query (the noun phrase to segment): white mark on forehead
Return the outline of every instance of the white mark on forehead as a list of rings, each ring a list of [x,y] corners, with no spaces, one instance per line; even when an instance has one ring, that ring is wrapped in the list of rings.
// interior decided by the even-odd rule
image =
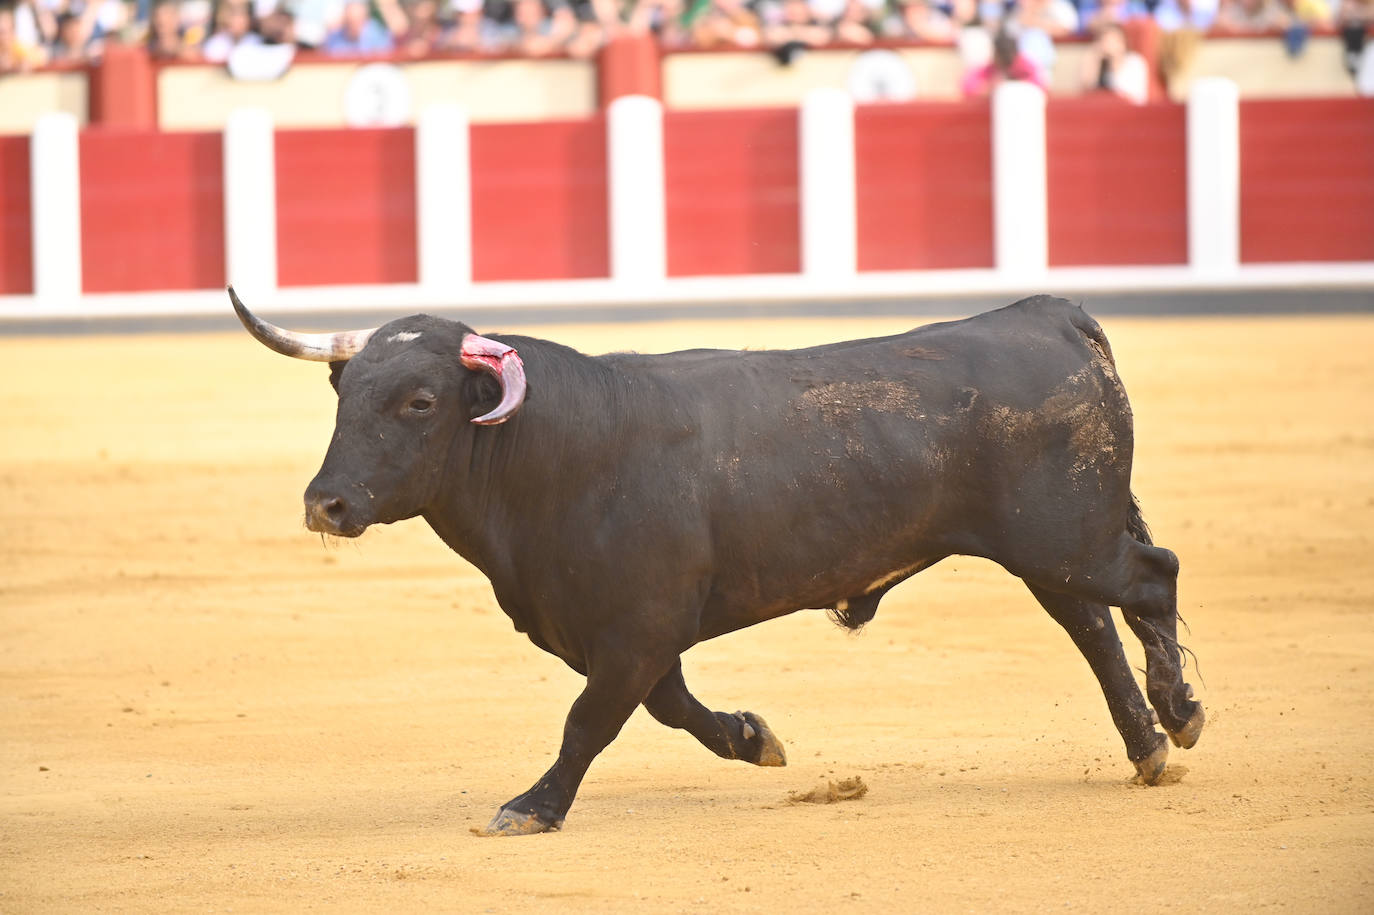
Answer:
[[[388,342],[409,342],[419,338],[423,332],[399,332],[391,335],[387,338]]]

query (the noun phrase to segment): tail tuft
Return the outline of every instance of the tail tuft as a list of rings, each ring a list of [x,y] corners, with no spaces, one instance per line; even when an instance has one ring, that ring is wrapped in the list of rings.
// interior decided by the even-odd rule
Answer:
[[[1154,545],[1150,529],[1144,518],[1139,502],[1132,492],[1130,499],[1127,521],[1127,530],[1134,539],[1145,545]]]
[[[844,601],[840,601],[835,607],[830,609],[829,616],[833,622],[852,633],[858,633],[876,614],[879,602],[886,589]]]

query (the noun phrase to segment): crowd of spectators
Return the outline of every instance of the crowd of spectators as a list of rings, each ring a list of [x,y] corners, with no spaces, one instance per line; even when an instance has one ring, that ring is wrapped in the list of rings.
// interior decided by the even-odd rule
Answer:
[[[809,48],[831,44],[866,46],[886,39],[954,43],[970,64],[964,91],[976,95],[1001,78],[1021,78],[1044,85],[1057,41],[1076,35],[1094,40],[1082,80],[1136,99],[1145,91],[1141,63],[1128,51],[1123,28],[1134,19],[1152,18],[1163,33],[1279,33],[1297,54],[1311,29],[1340,29],[1356,54],[1374,17],[1374,0],[0,0],[0,74],[56,63],[98,60],[106,43],[143,43],[155,59],[222,62],[243,45],[278,45],[341,55],[421,56],[449,52],[590,57],[609,39],[620,34],[653,34],[664,47],[769,49],[784,65]]]

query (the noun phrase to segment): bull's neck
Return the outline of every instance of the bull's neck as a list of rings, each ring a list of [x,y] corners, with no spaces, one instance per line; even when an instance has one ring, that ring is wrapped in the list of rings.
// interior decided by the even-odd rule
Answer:
[[[529,395],[519,411],[503,425],[465,429],[457,435],[450,450],[443,484],[432,508],[423,517],[448,545],[492,579],[521,559],[512,554],[518,541],[526,551],[539,540],[530,533],[549,529],[572,502],[592,494],[597,488],[610,485],[614,474],[614,445],[620,435],[623,379],[601,362],[555,344],[521,338],[518,343],[528,379]]]

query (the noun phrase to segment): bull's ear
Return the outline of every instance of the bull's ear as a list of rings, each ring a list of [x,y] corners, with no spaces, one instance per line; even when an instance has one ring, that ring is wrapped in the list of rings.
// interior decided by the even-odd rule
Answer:
[[[339,387],[339,381],[343,370],[349,360],[330,361],[330,375],[329,380],[337,395]]]

